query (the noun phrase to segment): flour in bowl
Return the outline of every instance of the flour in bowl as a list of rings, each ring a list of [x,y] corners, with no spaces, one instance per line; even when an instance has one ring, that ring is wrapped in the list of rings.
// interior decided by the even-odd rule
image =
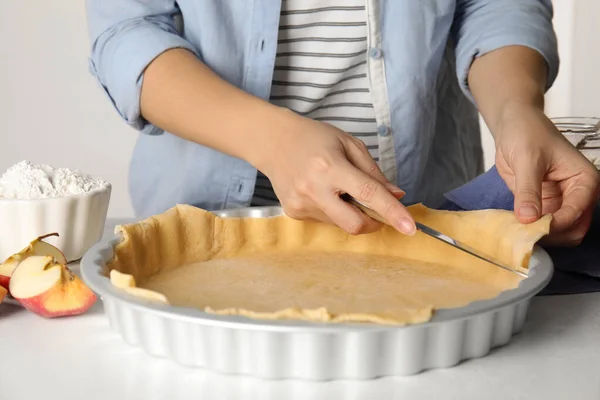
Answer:
[[[78,171],[65,168],[54,168],[48,165],[35,165],[28,161],[22,161],[8,168],[0,178],[0,199],[40,199],[62,197],[73,195],[87,194],[93,191],[107,188],[110,184],[102,179],[89,176]]]

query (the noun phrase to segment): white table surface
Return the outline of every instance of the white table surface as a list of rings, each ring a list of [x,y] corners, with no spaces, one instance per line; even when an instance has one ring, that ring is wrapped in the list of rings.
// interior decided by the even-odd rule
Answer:
[[[600,400],[600,294],[592,294],[535,298],[523,331],[507,346],[495,350],[486,357],[468,361],[450,369],[429,371],[412,377],[384,378],[367,381],[334,381],[330,382],[268,381],[253,378],[220,375],[203,370],[182,367],[170,361],[149,356],[140,349],[127,344],[109,328],[100,300],[84,315],[60,319],[44,319],[11,304],[0,304],[0,400],[114,400],[259,399],[263,400],[296,399],[461,399],[515,400],[519,399]],[[117,221],[108,220],[106,233],[110,232]]]

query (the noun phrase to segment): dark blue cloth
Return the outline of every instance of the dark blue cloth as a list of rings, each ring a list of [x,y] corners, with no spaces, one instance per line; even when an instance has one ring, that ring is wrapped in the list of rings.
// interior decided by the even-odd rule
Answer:
[[[566,294],[595,292],[600,291],[600,203],[595,209],[591,227],[582,244],[574,248],[543,247],[551,255],[555,268],[555,272],[551,281],[541,294]],[[499,175],[495,167],[466,184],[446,194],[446,202],[439,208],[447,210],[459,211],[466,210],[497,209],[514,210],[514,196]]]

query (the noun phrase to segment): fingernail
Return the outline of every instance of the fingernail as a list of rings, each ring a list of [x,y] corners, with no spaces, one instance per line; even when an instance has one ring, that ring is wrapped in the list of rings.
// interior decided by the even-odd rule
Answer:
[[[385,183],[386,188],[392,193],[397,196],[403,197],[406,193],[401,189],[394,185],[390,183],[386,184]]]
[[[398,191],[393,191],[391,192],[393,195],[397,200],[401,200],[407,194],[403,191],[402,190]]]
[[[408,218],[402,217],[398,222],[398,230],[403,233],[410,236],[414,235],[416,231],[416,227],[413,222],[411,222]]]
[[[519,208],[519,215],[523,216],[524,217],[536,217],[539,215],[538,211],[536,207],[532,205],[524,205]]]

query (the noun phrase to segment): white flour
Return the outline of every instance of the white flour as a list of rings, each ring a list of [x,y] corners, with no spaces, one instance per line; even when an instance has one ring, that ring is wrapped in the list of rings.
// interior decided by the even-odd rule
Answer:
[[[110,184],[106,181],[83,174],[78,171],[65,168],[54,168],[48,165],[35,165],[27,161],[21,161],[8,169],[0,178],[0,198],[15,199],[38,199],[62,197],[73,195],[79,195],[88,193],[95,190],[106,188]]]

